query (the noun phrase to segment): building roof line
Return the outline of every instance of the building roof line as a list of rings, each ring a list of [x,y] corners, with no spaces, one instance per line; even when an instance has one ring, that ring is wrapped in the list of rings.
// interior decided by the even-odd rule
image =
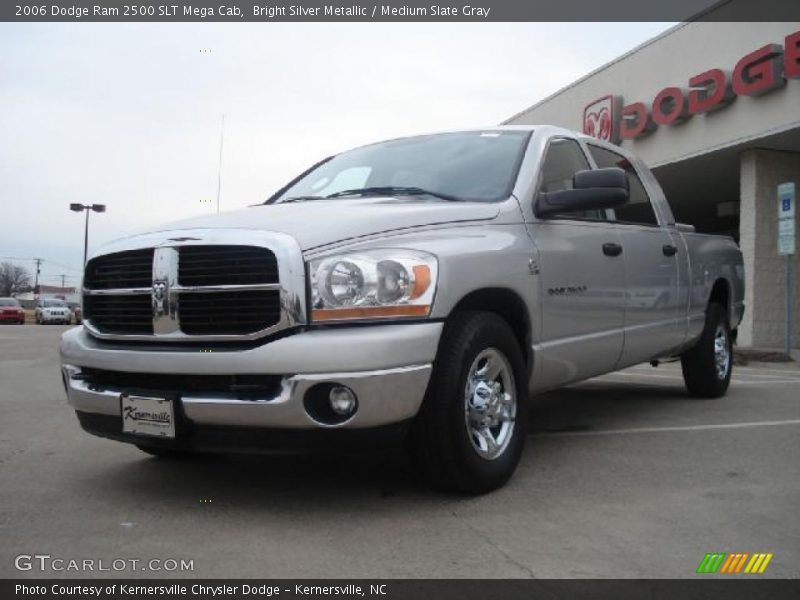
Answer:
[[[548,102],[572,88],[577,86],[590,78],[643,49],[648,46],[673,33],[677,30],[687,25],[689,22],[682,22],[671,27],[657,35],[649,39],[610,61],[593,70],[567,85],[561,88],[530,106],[522,110],[501,122],[501,125],[509,124],[512,121]]]
[[[690,18],[671,27],[657,35],[645,41],[612,60],[591,71],[585,75],[558,90],[532,105],[515,114],[501,122],[501,125],[505,125],[569,90],[588,79],[645,48],[650,45],[674,33],[689,24],[707,16],[711,13],[730,3],[733,0],[722,0],[693,15]]]

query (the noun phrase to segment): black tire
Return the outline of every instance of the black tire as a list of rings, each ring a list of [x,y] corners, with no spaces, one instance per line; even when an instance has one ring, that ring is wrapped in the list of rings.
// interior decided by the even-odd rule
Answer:
[[[682,355],[681,360],[682,370],[685,384],[690,394],[697,397],[714,398],[723,396],[728,389],[731,377],[733,364],[731,332],[726,311],[719,304],[711,303],[707,309],[704,329],[696,345]],[[723,374],[723,365],[717,363],[717,358],[724,359],[715,350],[718,336],[722,336],[724,340],[724,347],[727,351]]]
[[[521,347],[507,322],[491,312],[465,311],[452,316],[445,325],[423,405],[412,426],[409,438],[411,454],[417,468],[432,486],[443,490],[471,494],[485,493],[503,486],[513,474],[522,453],[526,434],[528,405],[526,371]],[[466,387],[471,368],[482,352],[498,350],[506,360],[512,373],[516,397],[516,415],[510,437],[501,454],[490,460],[481,456],[473,444],[473,438],[466,421]]]
[[[190,451],[167,448],[156,446],[142,445],[136,444],[136,447],[142,451],[152,456],[164,459],[177,460],[188,458],[196,455]]]

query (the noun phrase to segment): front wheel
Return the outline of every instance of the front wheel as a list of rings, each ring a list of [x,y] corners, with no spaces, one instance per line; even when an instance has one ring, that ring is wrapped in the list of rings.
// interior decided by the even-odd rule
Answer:
[[[506,321],[491,313],[470,311],[456,314],[445,325],[425,400],[410,433],[411,450],[417,466],[435,488],[473,494],[489,492],[504,485],[512,475],[520,458],[525,440],[527,405],[527,384],[522,349]]]
[[[693,396],[711,398],[723,396],[728,388],[732,372],[732,340],[726,312],[720,305],[713,303],[707,307],[704,329],[696,345],[681,356],[682,372],[687,389]]]

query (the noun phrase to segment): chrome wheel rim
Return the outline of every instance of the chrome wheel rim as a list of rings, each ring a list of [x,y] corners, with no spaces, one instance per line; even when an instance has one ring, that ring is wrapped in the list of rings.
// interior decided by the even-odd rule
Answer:
[[[510,364],[502,352],[494,348],[487,348],[478,354],[470,367],[465,388],[465,422],[472,446],[478,455],[487,460],[494,460],[504,453],[512,438],[517,410],[517,399],[515,382]]]
[[[714,340],[714,354],[717,377],[722,381],[727,376],[730,365],[730,355],[727,332],[723,326],[719,325],[716,330]]]

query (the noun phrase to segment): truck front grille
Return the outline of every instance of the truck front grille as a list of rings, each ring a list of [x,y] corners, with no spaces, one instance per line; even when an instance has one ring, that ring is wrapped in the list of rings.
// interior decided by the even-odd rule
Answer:
[[[84,295],[83,318],[90,321],[95,328],[104,333],[110,333],[134,335],[153,335],[153,322],[151,300],[149,295],[129,294],[131,295],[110,295],[106,296]]]
[[[139,250],[120,252],[94,258],[87,263],[84,279],[84,287],[94,289],[116,289],[123,288],[152,287],[152,272],[154,249],[148,248]]]
[[[179,311],[182,331],[190,335],[245,334],[264,329],[276,324],[280,318],[280,291],[264,290],[214,293],[202,293],[184,294],[179,300]]]
[[[275,254],[266,248],[243,246],[220,246],[184,246],[179,249],[179,262],[178,283],[183,286],[246,285],[278,283],[278,268]]]
[[[151,248],[114,253],[94,258],[88,263],[84,280],[84,308],[87,327],[96,334],[158,340],[233,339],[260,334],[280,324],[282,318],[280,277],[277,257],[273,251],[263,246],[221,245],[185,245]]]

